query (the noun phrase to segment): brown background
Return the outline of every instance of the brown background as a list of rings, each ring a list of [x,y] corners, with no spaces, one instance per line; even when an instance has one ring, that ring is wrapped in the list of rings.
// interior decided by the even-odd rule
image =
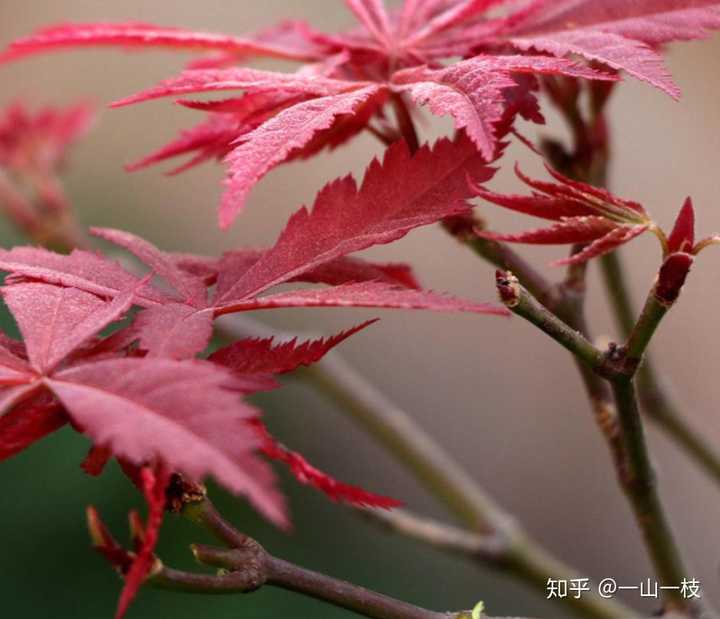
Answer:
[[[327,334],[370,316],[381,315],[382,322],[344,346],[344,355],[454,453],[489,491],[551,549],[595,578],[613,576],[629,585],[651,575],[629,511],[617,488],[606,451],[592,423],[579,381],[566,353],[523,322],[481,317],[342,310],[298,310],[259,315],[263,320],[289,328],[311,328]],[[165,101],[102,113],[94,133],[78,148],[67,183],[85,224],[123,227],[142,234],[168,249],[213,253],[243,245],[262,246],[272,241],[290,212],[310,200],[324,182],[348,171],[359,173],[380,148],[366,137],[335,153],[277,169],[253,191],[247,211],[227,234],[218,231],[214,222],[222,168],[209,165],[167,180],[157,168],[128,176],[120,167],[163,143],[199,116]],[[630,80],[620,88],[611,109],[615,143],[611,185],[620,195],[642,201],[660,223],[668,227],[686,195],[694,196],[702,236],[720,230],[720,38],[671,47],[670,67],[684,94],[679,104],[647,86]],[[319,568],[362,578],[366,584],[444,608],[470,606],[478,599],[496,599],[496,580],[459,562],[449,561],[358,526],[341,511],[304,491],[293,494],[300,521],[292,552]],[[170,2],[53,0],[0,2],[0,40],[2,44],[41,25],[59,21],[136,20],[233,33],[248,32],[282,17],[306,18],[319,28],[334,29],[352,22],[341,2],[238,1]],[[688,415],[710,437],[720,442],[718,326],[720,322],[719,249],[702,254],[678,306],[672,311],[652,346],[659,368],[670,377]],[[293,386],[267,401],[288,442],[305,450],[318,463],[348,479],[404,499],[414,508],[443,515],[402,470],[336,411],[306,390]],[[102,105],[177,72],[185,57],[165,52],[124,54],[107,51],[55,54],[0,68],[0,103],[19,98],[41,102],[67,102],[86,96]],[[651,429],[650,436],[664,497],[681,540],[707,593],[718,595],[720,493],[677,449]],[[370,252],[371,256],[412,262],[426,286],[481,300],[494,297],[492,270],[434,229],[419,230],[395,245]],[[659,250],[652,237],[642,238],[623,251],[637,303],[645,296],[658,264]],[[596,335],[614,336],[613,326],[593,267],[588,306]],[[497,613],[539,609],[514,587],[490,609]],[[536,223],[480,207],[498,229],[518,229]],[[518,158],[527,170],[539,171],[539,164],[524,148],[513,146],[504,161],[507,168]],[[525,251],[553,277],[559,275],[545,264],[564,249]],[[23,572],[11,567],[13,561],[0,564],[7,582],[25,583]],[[36,499],[32,485],[19,485],[17,500],[30,507]],[[34,451],[17,475],[38,469],[43,450]],[[81,529],[78,505],[67,505],[69,530]],[[519,187],[505,170],[493,184],[505,190]],[[450,125],[435,120],[425,135],[438,135]],[[310,550],[335,527],[330,547]],[[538,133],[558,135],[564,130],[553,121]],[[247,616],[270,617],[268,607],[261,604]],[[108,613],[111,599],[97,607]],[[227,608],[243,609],[244,599]],[[165,596],[157,608],[168,609]]]

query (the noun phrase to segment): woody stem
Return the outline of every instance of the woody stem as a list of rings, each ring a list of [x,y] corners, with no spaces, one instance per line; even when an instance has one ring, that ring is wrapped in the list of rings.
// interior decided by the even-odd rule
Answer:
[[[655,363],[651,356],[646,353],[642,364],[638,370],[637,377],[638,396],[644,412],[650,419],[674,441],[709,475],[720,484],[720,452],[707,439],[704,434],[693,427],[684,416],[657,372]],[[629,337],[635,324],[635,314],[619,250],[601,258],[602,275],[618,328],[623,337]]]

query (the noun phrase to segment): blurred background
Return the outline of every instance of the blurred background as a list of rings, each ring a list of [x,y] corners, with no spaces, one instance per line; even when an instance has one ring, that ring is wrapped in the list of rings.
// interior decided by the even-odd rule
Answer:
[[[550,549],[597,580],[609,576],[631,585],[651,576],[630,512],[618,489],[605,446],[596,430],[569,355],[522,321],[458,315],[329,309],[278,311],[257,316],[268,324],[329,334],[375,315],[383,320],[342,347],[342,354],[453,453],[488,491]],[[118,227],[138,233],[166,249],[216,254],[227,249],[271,244],[291,211],[308,202],[325,182],[349,171],[359,174],[380,148],[371,138],[363,138],[332,154],[276,169],[253,192],[248,209],[229,232],[218,231],[215,218],[223,169],[209,164],[170,180],[157,169],[127,175],[122,168],[198,120],[197,114],[164,101],[112,111],[105,104],[176,73],[187,57],[167,52],[91,51],[41,56],[0,68],[0,105],[19,99],[38,104],[93,100],[101,111],[95,130],[75,149],[66,183],[83,224]],[[100,479],[87,478],[77,467],[89,444],[82,438],[64,430],[2,465],[0,583],[4,617],[110,617],[122,583],[90,549],[82,514],[86,504],[97,505],[118,535],[124,530],[127,511],[143,501],[114,466]],[[485,570],[380,531],[324,497],[283,477],[296,528],[290,536],[271,529],[242,503],[214,489],[213,494],[238,525],[277,554],[305,565],[437,610],[469,608],[482,598],[492,615],[561,616],[540,596]],[[619,195],[641,201],[661,224],[669,226],[687,194],[694,197],[701,237],[720,230],[720,39],[671,47],[668,62],[684,96],[679,103],[634,80],[621,85],[609,110],[616,141],[610,181]],[[318,29],[335,30],[353,22],[340,0],[237,2],[219,0],[159,2],[94,0],[3,0],[0,4],[0,46],[43,25],[66,21],[140,21],[239,34],[286,18],[306,18]],[[262,399],[270,423],[282,440],[340,478],[401,499],[423,514],[448,517],[401,467],[328,401],[301,384],[290,382],[281,390]],[[710,438],[720,443],[718,326],[720,322],[719,249],[702,254],[676,308],[670,313],[652,347],[660,371],[669,376],[688,417]],[[720,492],[677,448],[651,427],[649,433],[665,500],[683,546],[706,595],[720,596]],[[435,228],[416,231],[400,242],[369,253],[373,258],[411,262],[426,287],[485,301],[494,298],[493,270]],[[208,598],[143,590],[129,617],[308,617],[342,619],[351,615],[294,595],[268,589],[249,596]],[[637,305],[646,295],[658,266],[659,249],[654,239],[642,237],[623,252]],[[191,567],[187,543],[201,540],[191,526],[170,516],[161,536],[160,554],[169,564]],[[616,336],[594,265],[588,303],[594,334]],[[480,206],[497,230],[521,229],[532,222]],[[528,172],[540,172],[539,161],[524,147],[512,146],[504,161],[507,168],[517,159]],[[555,279],[561,275],[545,265],[565,249],[522,250]],[[551,117],[547,127],[526,129],[530,135],[564,135],[564,128]],[[428,139],[443,133],[450,125],[434,118],[424,132]],[[519,187],[506,170],[492,184],[503,191]],[[23,241],[2,221],[3,246]],[[638,605],[637,593],[625,599]]]

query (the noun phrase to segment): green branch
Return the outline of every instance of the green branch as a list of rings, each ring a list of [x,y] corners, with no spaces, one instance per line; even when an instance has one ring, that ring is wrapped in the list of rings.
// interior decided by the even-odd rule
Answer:
[[[636,335],[625,349],[606,354],[597,349],[580,333],[570,327],[536,300],[520,284],[514,274],[498,271],[497,284],[501,299],[513,312],[529,321],[570,351],[594,372],[610,381],[615,400],[619,429],[613,449],[619,481],[632,506],[637,522],[661,584],[670,587],[678,587],[689,575],[681,557],[671,528],[657,491],[655,478],[647,449],[642,422],[638,411],[633,378],[637,367],[636,360],[641,358],[644,350],[663,314],[657,311],[654,292],[650,294],[646,307],[647,317],[638,321],[633,331]],[[690,601],[683,598],[679,590],[668,589],[664,592],[668,610],[697,611],[696,606]],[[629,363],[624,356],[629,353],[638,356]]]
[[[533,324],[569,351],[595,372],[605,375],[612,375],[612,370],[608,365],[608,360],[606,355],[592,344],[582,333],[571,327],[543,305],[524,288],[514,273],[498,270],[496,274],[496,283],[498,292],[502,301],[512,312]]]
[[[648,452],[643,427],[638,408],[633,381],[628,379],[617,379],[612,384],[627,456],[624,467],[618,473],[623,488],[632,506],[661,585],[669,587],[679,587],[682,581],[689,578],[689,573],[683,561],[672,530],[657,491],[655,475]],[[695,614],[698,608],[692,601],[685,599],[679,589],[669,588],[663,592],[667,610],[689,611]]]
[[[550,554],[525,534],[513,518],[502,509],[442,447],[420,428],[414,419],[379,392],[376,387],[357,373],[336,354],[332,353],[316,364],[295,374],[332,399],[395,457],[401,461],[429,491],[449,508],[475,533],[479,533],[493,545],[494,553],[478,553],[475,558],[518,579],[545,594],[548,579],[567,580],[580,577],[575,570]],[[576,600],[567,598],[557,602],[574,608],[579,615],[593,619],[627,619],[634,616],[633,611],[616,601],[603,599],[593,593]],[[224,332],[235,339],[248,335],[263,336],[262,326],[241,317],[233,317],[224,323]]]
[[[689,457],[717,482],[720,483],[720,453],[715,445],[711,444],[702,432],[694,428],[685,417],[658,374],[652,357],[646,351],[643,361],[637,371],[638,397],[645,415],[659,427],[666,435],[683,449]],[[619,250],[600,258],[604,281],[619,331],[624,338],[629,338],[635,326],[635,312],[632,306],[630,291],[623,272]]]

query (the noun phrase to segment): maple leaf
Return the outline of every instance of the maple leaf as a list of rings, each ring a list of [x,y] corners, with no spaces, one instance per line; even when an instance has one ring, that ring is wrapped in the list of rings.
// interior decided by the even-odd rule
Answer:
[[[24,346],[17,350],[13,350],[15,342],[9,340],[0,345],[0,387],[6,387],[19,386],[28,383],[32,378],[34,373],[26,359]]]
[[[212,336],[213,330],[213,312],[204,312],[188,305],[177,303],[170,303],[160,306],[147,309],[139,313],[134,324],[134,329],[138,336],[139,346],[151,356],[178,359],[189,359],[206,348]]]
[[[420,104],[428,104],[432,112],[452,115],[458,128],[464,128],[487,159],[495,156],[501,136],[508,131],[517,112],[534,121],[541,121],[532,91],[536,86],[533,75],[548,74],[604,80],[616,80],[616,76],[560,58],[525,52],[521,59],[497,50],[497,35],[507,24],[519,21],[516,15],[503,20],[489,19],[487,12],[501,2],[470,0],[437,3],[409,0],[397,14],[388,12],[380,0],[348,0],[348,5],[362,27],[339,35],[326,35],[301,28],[280,29],[269,36],[243,39],[134,24],[82,24],[49,29],[11,44],[4,57],[9,60],[48,49],[77,45],[109,45],[217,49],[221,56],[152,89],[118,102],[124,104],[165,96],[239,89],[244,94],[220,101],[181,103],[211,113],[210,119],[131,167],[135,169],[181,154],[194,154],[190,161],[174,171],[184,170],[210,158],[225,158],[228,166],[227,188],[221,201],[220,224],[226,228],[242,209],[250,189],[276,165],[344,143],[367,128],[387,140],[397,132],[380,130],[372,124],[373,118],[384,118],[384,104],[392,98],[395,105],[406,91]],[[288,31],[297,48],[310,54],[296,54],[295,58],[314,61],[292,74],[227,66],[235,53],[238,61],[248,53],[278,55],[272,44],[285,39]],[[468,34],[478,23],[485,28],[485,38]],[[444,44],[448,36],[467,42],[462,46]],[[490,54],[473,51],[485,40]],[[283,57],[294,57],[279,44]],[[437,68],[449,60],[455,63],[445,69]],[[468,58],[460,63],[454,62],[456,56]]]
[[[212,363],[200,361],[178,361],[150,357],[142,358],[72,357],[75,353],[103,328],[120,319],[133,302],[134,291],[120,292],[109,303],[86,291],[34,282],[13,284],[2,288],[3,296],[24,337],[30,370],[26,370],[21,360],[6,354],[5,365],[14,371],[12,386],[3,393],[4,409],[11,409],[37,389],[54,394],[73,423],[92,439],[94,444],[111,450],[114,455],[137,465],[159,461],[197,481],[210,473],[235,493],[245,494],[263,514],[278,524],[286,524],[282,502],[272,487],[272,474],[255,455],[257,440],[247,428],[245,420],[258,415],[254,409],[240,401],[232,389],[234,379],[231,373]],[[14,441],[15,423],[0,438],[0,445],[6,447]],[[147,259],[160,260],[153,251],[145,251]],[[220,426],[226,429],[219,435],[216,428]],[[26,384],[17,384],[24,375]]]
[[[132,555],[119,544],[112,535],[107,527],[102,520],[95,507],[89,505],[86,509],[86,516],[88,528],[94,549],[100,554],[115,568],[122,573],[126,573],[132,564],[133,559]]]
[[[122,547],[112,535],[94,507],[89,506],[86,511],[88,529],[95,549],[116,569],[124,576],[125,583],[119,598],[115,618],[120,619],[125,616],[130,604],[145,580],[158,565],[154,552],[157,543],[166,505],[166,493],[171,477],[163,466],[143,467],[138,470],[137,481],[148,506],[147,521],[143,523],[138,513],[134,510],[129,513],[130,528],[135,544],[135,552],[131,552]]]
[[[54,241],[53,234],[57,228],[64,228],[63,234],[71,234],[65,219],[70,206],[59,177],[71,147],[89,128],[94,116],[89,106],[82,104],[65,107],[48,106],[32,110],[20,101],[0,110],[0,205],[12,221],[31,238],[49,243]]]
[[[55,173],[63,162],[69,147],[85,134],[93,120],[94,115],[90,108],[84,104],[69,106],[65,108],[49,106],[32,111],[21,102],[17,102],[4,109],[0,118],[0,167],[16,172],[29,171],[44,174]]]
[[[410,266],[402,263],[377,263],[355,257],[343,256],[324,263],[310,270],[304,272],[289,281],[333,285],[371,281],[387,283],[417,289],[421,287]],[[263,256],[263,250],[238,250],[227,252],[219,259],[197,256],[182,255],[178,257],[178,266],[197,276],[201,276],[207,284],[217,283],[219,289],[226,289]]]
[[[305,341],[299,344],[296,338],[285,342],[275,343],[274,338],[251,338],[240,340],[218,350],[209,356],[208,360],[228,368],[240,376],[281,374],[290,372],[301,366],[306,366],[316,363],[332,349],[356,333],[377,322],[375,318],[331,337]]]
[[[0,250],[0,270],[11,274],[5,283],[11,283],[25,280],[32,281],[39,281],[65,287],[70,287],[89,292],[102,298],[113,298],[129,288],[134,290],[134,302],[143,307],[151,307],[171,301],[181,302],[183,298],[156,289],[149,283],[123,269],[118,263],[95,253],[82,250],[75,250],[69,255],[59,254],[45,249],[30,247],[16,247],[9,250]]]
[[[265,516],[279,524],[287,523],[280,498],[271,488],[272,477],[256,458],[253,450],[258,446],[244,426],[244,420],[256,415],[255,410],[239,401],[232,391],[232,376],[215,365],[198,361],[179,361],[152,358],[138,359],[127,358],[106,360],[75,366],[57,373],[47,382],[72,417],[96,443],[111,448],[115,455],[138,464],[159,459],[196,481],[210,473],[232,492],[246,495]]]
[[[154,245],[137,236],[127,232],[105,228],[91,228],[91,233],[129,251],[145,264],[156,274],[163,278],[178,294],[180,299],[184,302],[195,307],[201,308],[206,306],[207,290],[204,283],[181,269],[171,257],[157,249]]]
[[[254,310],[299,307],[357,307],[399,309],[418,309],[445,312],[465,312],[504,316],[509,314],[501,307],[488,303],[477,303],[425,290],[419,291],[380,283],[367,282],[355,284],[348,284],[322,289],[304,289],[267,295],[260,297],[233,301],[229,300],[215,308],[216,314],[221,315]]]
[[[331,129],[338,117],[351,114],[373,100],[381,101],[386,94],[381,86],[371,85],[351,92],[313,99],[288,108],[243,137],[243,142],[228,155],[229,172],[226,184],[228,188],[223,197],[220,209],[220,226],[227,229],[241,209],[252,186],[274,166],[284,161],[293,151],[308,145],[318,132]]]
[[[335,501],[340,501],[362,507],[371,507],[388,509],[402,505],[402,503],[394,499],[375,494],[358,487],[340,482],[310,464],[302,455],[287,448],[279,443],[273,438],[259,419],[251,420],[251,425],[262,441],[262,451],[269,459],[283,462],[299,482],[313,486]]]
[[[40,402],[34,401],[24,405],[16,406],[6,413],[0,415],[0,462],[11,457],[24,450],[34,443],[64,426],[68,419],[56,402]]]
[[[483,55],[454,64],[447,68],[431,70],[426,67],[418,67],[397,72],[393,77],[393,83],[405,85],[399,90],[407,90],[418,104],[427,104],[432,112],[440,115],[449,114],[454,117],[456,127],[465,130],[481,152],[489,159],[493,158],[497,143],[495,133],[509,105],[503,93],[518,86],[512,74],[519,73],[544,74],[558,74],[589,79],[603,79],[597,72],[565,59],[539,57]]]
[[[212,474],[229,489],[247,495],[264,514],[276,522],[285,523],[278,496],[268,490],[272,477],[253,455],[257,449],[290,465],[297,474],[304,470],[303,481],[309,481],[335,498],[388,506],[393,501],[333,480],[310,466],[299,456],[280,447],[265,433],[258,442],[257,411],[238,401],[235,392],[248,392],[249,383],[256,388],[273,375],[316,362],[332,348],[374,321],[367,322],[333,337],[298,345],[294,342],[274,346],[267,340],[241,342],[215,353],[208,362],[181,362],[153,357],[135,358],[83,358],[67,363],[72,352],[104,326],[118,319],[128,307],[132,293],[120,295],[108,303],[85,291],[39,283],[7,285],[2,292],[26,339],[30,366],[7,350],[8,385],[18,385],[22,380],[36,387],[46,386],[60,401],[62,408],[54,401],[43,409],[35,402],[16,408],[0,419],[0,456],[8,457],[65,423],[67,417],[96,444],[82,466],[92,474],[99,474],[111,454],[125,463],[138,466],[146,462],[162,462],[196,480]],[[133,561],[120,607],[124,609],[151,565],[149,550]],[[165,257],[143,245],[145,257],[158,262]],[[38,327],[38,314],[55,317]],[[117,235],[103,231],[104,237],[118,239]],[[132,246],[131,238],[118,238]],[[226,365],[232,372],[219,368]]]
[[[385,283],[419,290],[421,286],[409,265],[400,263],[379,263],[367,261],[356,257],[343,257],[327,262],[309,271],[302,273],[297,280],[312,283],[321,283],[331,285],[372,281]]]
[[[382,162],[372,161],[360,186],[349,176],[329,184],[318,196],[312,211],[303,208],[293,215],[275,245],[266,251],[244,250],[233,252],[218,260],[168,254],[130,233],[94,228],[92,233],[133,253],[168,284],[168,290],[160,290],[100,256],[79,251],[65,258],[47,251],[17,248],[0,254],[0,269],[11,272],[10,281],[34,280],[74,288],[110,300],[132,285],[136,304],[144,308],[129,331],[124,334],[127,343],[138,338],[142,349],[152,356],[179,359],[190,358],[205,348],[212,333],[212,320],[227,313],[284,307],[374,307],[507,314],[505,308],[461,300],[421,290],[406,267],[375,265],[346,255],[377,245],[395,241],[417,227],[470,211],[468,200],[477,194],[467,182],[468,175],[480,183],[490,179],[494,172],[464,133],[452,140],[442,139],[431,148],[427,145],[413,155],[402,141],[388,149]],[[272,294],[263,294],[280,284],[299,281],[325,283],[333,287],[321,290],[301,290]],[[207,287],[215,284],[214,295],[208,300]],[[403,177],[407,183],[395,183],[397,177]]]
[[[149,513],[144,527],[138,522],[139,547],[130,567],[125,576],[125,583],[119,599],[115,619],[122,619],[145,579],[152,569],[155,561],[154,552],[157,543],[165,509],[166,499],[166,490],[171,476],[164,467],[159,466],[154,470],[148,467],[143,467],[140,472],[141,487],[148,506]]]
[[[622,0],[607,0],[600,3],[590,0],[554,0],[551,4],[545,0],[535,0],[508,18],[504,25],[498,28],[497,38],[522,50],[535,50],[561,56],[576,54],[615,69],[622,70],[661,89],[677,99],[680,93],[665,67],[661,56],[656,50],[659,45],[673,41],[704,39],[710,30],[720,28],[720,3],[709,0],[637,0],[633,2]]]
[[[274,166],[297,157],[307,157],[327,146],[334,147],[361,131],[393,91],[400,93],[408,90],[421,104],[429,100],[431,112],[453,114],[458,128],[466,128],[487,159],[492,158],[497,148],[495,130],[509,106],[504,101],[504,91],[518,88],[518,83],[512,74],[529,72],[559,74],[592,79],[615,79],[565,59],[485,56],[461,63],[443,71],[434,71],[424,68],[396,72],[389,83],[339,80],[316,75],[280,74],[241,68],[216,71],[188,71],[177,78],[114,104],[123,105],[166,96],[242,88],[247,93],[243,98],[219,102],[225,110],[230,109],[237,126],[233,140],[226,140],[231,129],[224,129],[222,121],[211,120],[135,165],[133,169],[194,150],[199,152],[187,165],[191,166],[214,155],[227,154],[228,176],[220,214],[221,227],[227,227],[241,209],[252,186]],[[265,103],[269,88],[278,93],[261,111],[260,118],[253,102],[259,95]],[[276,113],[266,119],[268,108]],[[249,97],[251,105],[244,104]]]
[[[413,156],[404,142],[398,142],[387,150],[382,163],[375,159],[369,166],[362,184],[359,188],[351,176],[329,183],[318,195],[312,210],[300,209],[291,218],[275,244],[238,279],[218,286],[215,305],[222,306],[239,299],[247,299],[331,260],[379,244],[395,241],[417,227],[434,223],[446,217],[467,212],[470,208],[467,200],[474,195],[466,180],[468,174],[482,183],[495,173],[465,134],[460,134],[454,142],[443,138],[431,148],[424,146]],[[403,177],[404,183],[397,183],[395,179]]]
[[[132,305],[133,291],[121,293],[109,303],[104,302],[94,295],[74,288],[63,288],[40,283],[10,285],[2,289],[3,297],[17,322],[27,348],[29,361],[34,370],[41,375],[51,374],[62,361],[105,327],[121,318]]]
[[[321,51],[312,45],[310,29],[299,23],[293,27],[296,34],[306,33],[307,40],[295,39],[294,44],[288,45],[289,37],[280,45],[281,37],[273,36],[283,32],[277,30],[262,36],[243,38],[172,28],[166,28],[138,22],[119,24],[112,23],[66,24],[41,29],[29,37],[15,41],[1,57],[0,61],[12,60],[49,49],[94,46],[171,48],[192,51],[218,51],[227,52],[240,56],[261,56],[299,60],[315,60]],[[287,22],[283,28],[287,34],[288,26]]]
[[[558,182],[552,183],[533,180],[524,175],[516,165],[516,173],[521,180],[535,190],[531,196],[501,195],[475,186],[477,195],[492,203],[511,210],[556,222],[549,228],[528,231],[515,234],[503,234],[477,229],[476,234],[482,238],[520,243],[543,244],[586,244],[582,250],[565,259],[556,261],[556,265],[580,263],[610,252],[648,230],[658,234],[658,228],[641,205],[635,202],[618,198],[607,191],[566,177],[546,165],[548,171]]]
[[[112,459],[112,451],[106,447],[100,447],[93,445],[84,459],[81,463],[81,467],[84,472],[91,476],[99,476],[103,471],[108,462]]]

